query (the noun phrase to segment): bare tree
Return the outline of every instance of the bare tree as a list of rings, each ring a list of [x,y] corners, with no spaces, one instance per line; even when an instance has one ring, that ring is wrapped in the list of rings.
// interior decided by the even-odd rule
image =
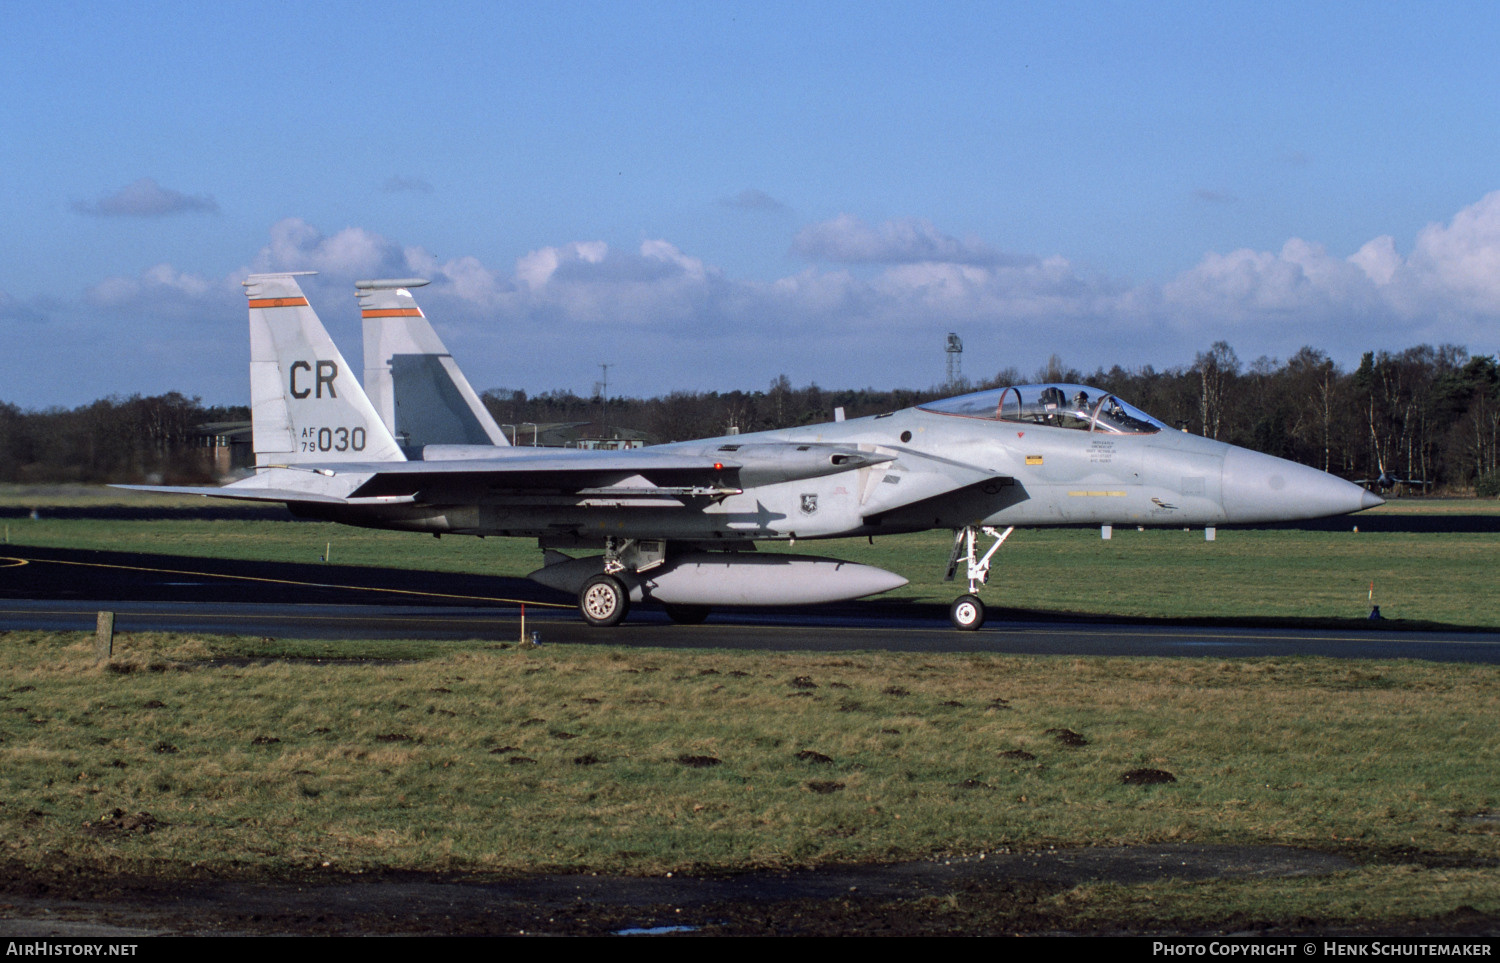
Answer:
[[[1200,380],[1200,415],[1204,436],[1217,439],[1224,427],[1227,395],[1229,389],[1239,372],[1239,360],[1227,342],[1219,341],[1213,344],[1208,352],[1196,354],[1194,368]]]

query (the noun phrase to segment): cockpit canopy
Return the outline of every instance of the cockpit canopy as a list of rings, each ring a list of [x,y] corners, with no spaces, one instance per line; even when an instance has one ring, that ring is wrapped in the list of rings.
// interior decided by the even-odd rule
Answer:
[[[1112,395],[1093,387],[1074,384],[1040,384],[998,388],[919,405],[922,410],[949,415],[1117,434],[1151,434],[1167,428],[1165,424]]]

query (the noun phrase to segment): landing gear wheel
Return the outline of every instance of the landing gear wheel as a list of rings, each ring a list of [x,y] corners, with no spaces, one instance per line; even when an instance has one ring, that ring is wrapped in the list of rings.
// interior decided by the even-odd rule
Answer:
[[[710,613],[710,607],[705,605],[677,604],[664,604],[665,612],[674,623],[685,625],[693,625],[702,623]]]
[[[950,619],[955,628],[967,631],[978,630],[984,623],[986,615],[985,606],[979,598],[973,595],[963,595],[956,599],[950,607]]]
[[[589,579],[580,591],[578,599],[579,611],[589,625],[605,627],[617,625],[625,618],[629,610],[629,596],[623,584],[613,576],[602,574]]]

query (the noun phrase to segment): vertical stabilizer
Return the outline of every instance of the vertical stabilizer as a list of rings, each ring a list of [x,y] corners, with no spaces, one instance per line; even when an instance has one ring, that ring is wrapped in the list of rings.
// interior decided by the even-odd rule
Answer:
[[[298,285],[297,276],[314,272],[251,275],[243,284],[249,301],[253,438],[258,467],[304,463],[403,461],[404,456],[363,392],[355,375],[337,349]]]
[[[365,388],[380,418],[406,451],[418,450],[427,445],[508,445],[506,438],[414,300],[409,289],[430,283],[419,278],[356,281],[364,324]]]

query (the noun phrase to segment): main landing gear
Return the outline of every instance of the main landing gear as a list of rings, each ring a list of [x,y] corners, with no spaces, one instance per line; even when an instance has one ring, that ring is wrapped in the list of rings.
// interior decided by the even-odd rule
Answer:
[[[623,583],[612,575],[600,574],[588,580],[580,590],[578,600],[579,610],[588,625],[607,627],[619,624],[627,616],[630,605],[629,594]]]
[[[605,540],[604,572],[594,576],[584,583],[578,594],[578,608],[584,620],[591,626],[606,627],[618,625],[626,618],[631,607],[629,582],[631,576],[660,568],[667,561],[667,544],[660,540],[641,540],[610,537]],[[675,624],[693,625],[702,623],[710,613],[710,606],[694,604],[665,604],[666,613]]]
[[[959,596],[950,607],[950,620],[957,629],[969,631],[977,630],[984,624],[986,612],[984,604],[978,597],[979,586],[987,582],[992,557],[1014,530],[1014,526],[1008,527],[1003,533],[990,526],[978,527],[971,525],[955,531],[953,545],[944,581],[953,581],[960,561],[964,563],[969,593]],[[976,551],[976,537],[979,531],[996,540],[980,558]]]
[[[664,542],[610,537],[605,539],[604,572],[589,579],[581,588],[578,595],[579,612],[587,623],[594,626],[607,627],[617,625],[625,619],[630,609],[630,590],[619,576],[627,571],[639,573],[661,566],[666,559]]]

